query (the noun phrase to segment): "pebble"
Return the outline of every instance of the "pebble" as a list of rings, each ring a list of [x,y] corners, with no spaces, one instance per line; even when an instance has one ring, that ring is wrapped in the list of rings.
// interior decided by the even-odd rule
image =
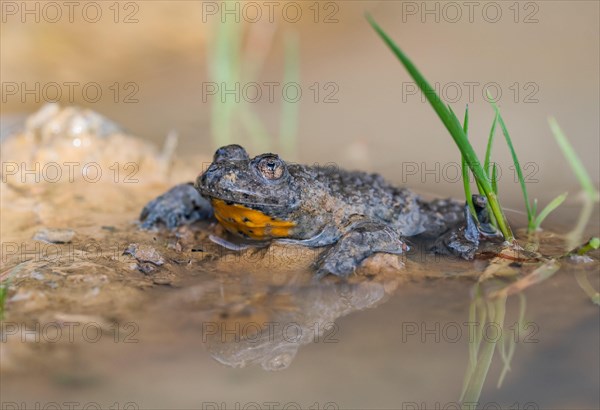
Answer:
[[[151,263],[157,266],[162,266],[165,262],[164,258],[160,255],[156,249],[151,246],[142,244],[142,245],[135,243],[129,245],[123,254],[127,254],[133,256],[137,261],[142,262],[146,262]]]
[[[34,240],[41,241],[48,243],[53,243],[57,244],[70,243],[75,235],[75,231],[71,229],[47,228],[42,228],[36,232],[33,238]]]

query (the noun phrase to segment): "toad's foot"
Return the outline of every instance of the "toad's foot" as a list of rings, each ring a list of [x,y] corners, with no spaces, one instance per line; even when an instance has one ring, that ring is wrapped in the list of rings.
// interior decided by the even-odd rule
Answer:
[[[354,272],[361,262],[371,255],[379,252],[395,254],[401,254],[408,250],[408,246],[400,239],[400,235],[393,229],[386,225],[368,220],[357,224],[348,232],[342,236],[338,242],[320,256],[317,262],[317,277],[321,277],[329,274],[333,274],[340,277],[347,277]]]
[[[476,223],[470,212],[469,208],[466,204],[464,207],[464,215],[466,222],[465,226],[459,228],[455,227],[440,237],[433,245],[432,250],[436,253],[457,256],[470,261],[474,256],[479,247],[479,239],[480,233]]]
[[[486,196],[473,194],[472,199],[477,219],[473,217],[467,205],[451,200],[436,200],[423,204],[423,211],[426,216],[426,231],[420,236],[428,241],[433,241],[433,245],[429,248],[434,252],[440,254],[453,255],[468,260],[473,258],[480,245],[480,240],[496,240],[503,237],[493,225],[488,210]]]
[[[142,211],[140,216],[141,226],[144,229],[152,229],[160,226],[164,226],[168,229],[174,229],[179,226],[210,218],[213,212],[210,202],[201,196],[191,183],[186,184],[181,184],[176,186],[162,195],[149,202]]]

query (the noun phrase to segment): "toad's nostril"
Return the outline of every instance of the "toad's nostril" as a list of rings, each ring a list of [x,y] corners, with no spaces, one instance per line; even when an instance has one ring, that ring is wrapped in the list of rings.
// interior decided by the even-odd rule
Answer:
[[[217,167],[213,164],[211,164],[205,171],[202,175],[203,177],[206,176],[212,176],[217,171]]]
[[[215,170],[213,167],[209,167],[208,169],[197,178],[197,183],[198,183],[202,186],[206,186],[210,181],[214,175]]]

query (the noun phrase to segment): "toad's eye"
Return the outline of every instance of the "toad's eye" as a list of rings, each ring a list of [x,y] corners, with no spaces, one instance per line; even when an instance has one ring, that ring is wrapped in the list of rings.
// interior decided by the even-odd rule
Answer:
[[[285,170],[285,163],[276,155],[270,154],[266,154],[257,161],[256,166],[261,175],[268,180],[276,180],[280,179],[283,175]]]

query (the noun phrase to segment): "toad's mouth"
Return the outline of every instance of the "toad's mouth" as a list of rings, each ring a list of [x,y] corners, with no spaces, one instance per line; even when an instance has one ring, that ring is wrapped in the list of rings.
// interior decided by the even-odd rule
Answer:
[[[213,198],[211,202],[214,209],[214,215],[219,222],[227,231],[250,239],[261,240],[276,238],[285,238],[291,236],[292,228],[296,226],[295,222],[280,219],[272,217],[260,211],[245,206],[241,204],[227,202],[223,200]]]

